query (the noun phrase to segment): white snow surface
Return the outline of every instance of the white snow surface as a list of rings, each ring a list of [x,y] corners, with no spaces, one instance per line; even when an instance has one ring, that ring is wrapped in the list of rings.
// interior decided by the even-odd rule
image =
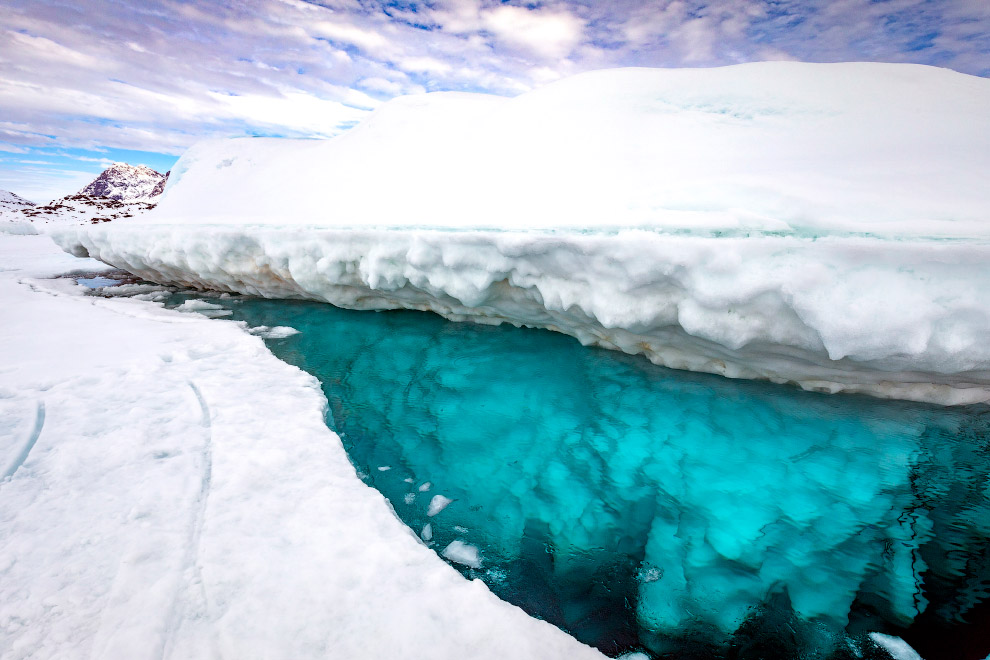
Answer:
[[[57,199],[46,205],[35,205],[7,215],[10,220],[30,223],[38,233],[61,226],[79,224],[96,224],[118,220],[128,221],[154,207],[154,203],[141,201],[120,201],[108,198],[81,194],[74,194]]]
[[[382,495],[359,481],[339,441],[323,422],[325,401],[314,378],[274,358],[242,324],[172,311],[141,300],[87,296],[71,279],[38,279],[73,270],[95,272],[106,267],[58,252],[47,236],[0,236],[0,470],[0,655],[4,658],[388,658],[417,656],[425,649],[435,658],[602,658],[555,628],[495,598],[480,581],[467,581],[426,547],[396,518]]]
[[[200,143],[183,155],[157,208],[127,225],[61,229],[55,239],[64,247],[157,281],[277,297],[311,298],[355,309],[429,309],[451,319],[543,327],[573,335],[583,342],[640,354],[669,367],[797,384],[808,389],[862,393],[952,404],[990,400],[990,121],[990,81],[938,68],[904,64],[821,64],[770,62],[711,69],[671,70],[627,69],[584,73],[512,99],[466,94],[429,94],[390,101],[354,130],[327,141],[247,139]]]

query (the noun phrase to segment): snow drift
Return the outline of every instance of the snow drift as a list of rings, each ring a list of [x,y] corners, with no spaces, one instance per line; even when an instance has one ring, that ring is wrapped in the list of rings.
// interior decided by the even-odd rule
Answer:
[[[990,191],[984,181],[990,165],[990,80],[917,65],[761,63],[702,70],[625,69],[582,74],[513,99],[464,94],[435,94],[396,99],[347,134],[326,141],[234,140],[197,144],[178,163],[157,209],[129,227],[67,228],[56,237],[62,246],[158,281],[263,295],[311,298],[359,309],[429,309],[450,318],[546,327],[676,368],[795,383],[803,387],[950,403],[990,400]]]

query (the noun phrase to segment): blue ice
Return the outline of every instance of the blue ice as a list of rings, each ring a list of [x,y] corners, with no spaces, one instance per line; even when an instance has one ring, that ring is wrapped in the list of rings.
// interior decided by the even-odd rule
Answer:
[[[301,333],[269,342],[274,353],[320,377],[330,404],[328,421],[340,434],[359,473],[389,498],[399,516],[424,540],[466,574],[486,580],[496,593],[612,654],[632,649],[724,654],[774,621],[784,621],[794,638],[787,648],[815,647],[820,658],[845,648],[842,640],[874,630],[905,634],[925,622],[960,622],[985,596],[979,587],[989,574],[985,540],[990,538],[988,416],[985,408],[950,409],[857,397],[812,394],[785,387],[666,370],[635,357],[580,346],[575,340],[546,331],[450,323],[430,314],[353,312],[313,303],[246,299],[230,309],[252,325],[291,326]]]

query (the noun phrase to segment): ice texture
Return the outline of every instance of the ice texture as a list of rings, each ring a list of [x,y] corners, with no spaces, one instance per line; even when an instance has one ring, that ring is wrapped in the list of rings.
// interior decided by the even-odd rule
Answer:
[[[450,319],[550,328],[591,344],[643,355],[661,366],[797,384],[806,389],[853,392],[953,404],[990,398],[990,190],[984,178],[990,167],[990,81],[938,68],[898,64],[821,64],[769,62],[710,69],[680,70],[627,69],[584,73],[512,99],[466,94],[428,94],[389,101],[354,130],[327,141],[248,139],[200,143],[182,157],[156,210],[123,226],[66,227],[56,234],[61,245],[156,281],[275,297],[310,298],[353,309],[429,309]]]
[[[367,478],[391,499],[399,515],[417,532],[429,522],[430,538],[440,549],[457,540],[482,549],[486,567],[502,576],[488,582],[497,593],[603,649],[616,652],[615,639],[665,652],[695,635],[720,648],[758,623],[764,611],[783,612],[803,647],[774,657],[827,657],[846,629],[881,623],[899,630],[923,616],[941,622],[961,620],[983,597],[980,585],[990,577],[990,564],[981,554],[989,528],[990,420],[985,406],[954,408],[807,393],[780,387],[666,370],[630,356],[586,349],[560,335],[524,329],[447,323],[431,315],[408,312],[373,314],[350,312],[313,302],[244,300],[232,308],[248,324],[289,323],[303,332],[271,347],[276,354],[319,376],[330,403],[329,418],[359,469],[387,463],[394,469]],[[426,482],[458,503],[436,518],[426,498],[402,502],[410,484]]]

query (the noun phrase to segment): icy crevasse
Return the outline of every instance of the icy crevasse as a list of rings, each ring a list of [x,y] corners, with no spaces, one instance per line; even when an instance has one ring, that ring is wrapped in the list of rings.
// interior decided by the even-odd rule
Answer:
[[[990,189],[985,185],[990,159],[990,81],[916,65],[761,63],[702,70],[629,69],[582,74],[513,99],[464,94],[437,94],[395,99],[348,133],[328,141],[238,140],[201,143],[182,157],[158,208],[133,226],[61,229],[55,238],[68,250],[98,258],[153,280],[272,296],[305,297],[359,309],[426,308],[452,319],[542,326],[678,368],[799,384],[803,387],[950,403],[985,401],[990,395]]]

